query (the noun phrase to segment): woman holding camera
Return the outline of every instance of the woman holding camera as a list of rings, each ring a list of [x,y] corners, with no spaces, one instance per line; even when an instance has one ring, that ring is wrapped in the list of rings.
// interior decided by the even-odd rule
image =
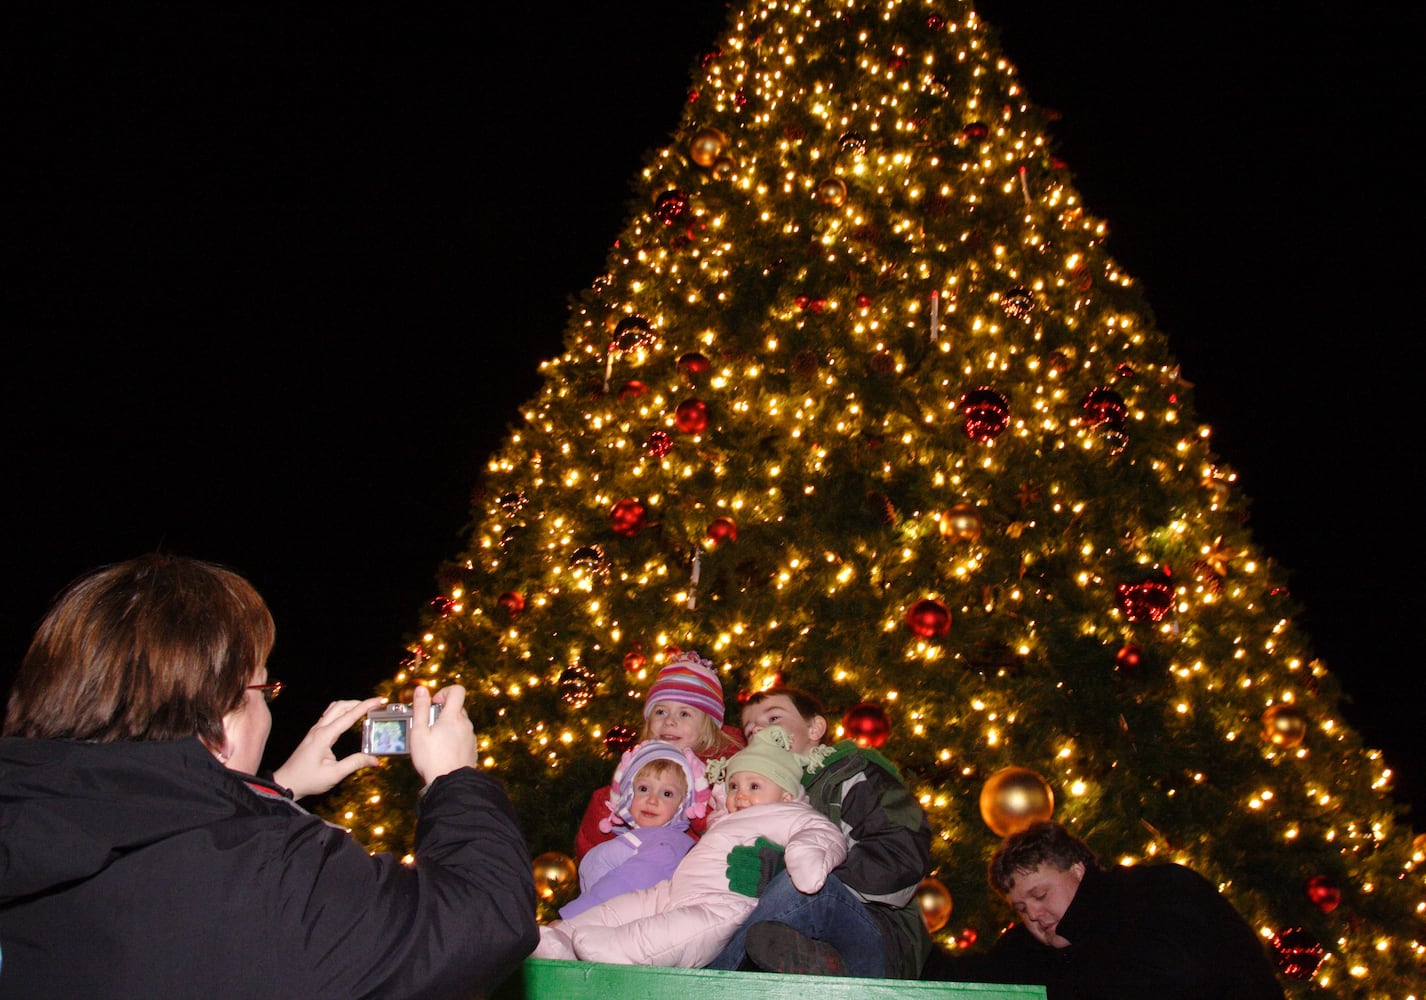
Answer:
[[[269,782],[255,776],[271,726],[268,703],[281,687],[265,670],[275,631],[266,605],[246,580],[226,569],[193,559],[154,554],[92,572],[70,585],[43,619],[12,686],[0,749],[0,996],[205,997],[464,997],[492,991],[538,941],[530,859],[508,799],[496,779],[477,771],[474,735],[459,685],[435,693],[444,709],[434,724],[411,726],[411,762],[428,787],[420,802],[414,865],[367,852],[347,832],[302,810],[292,798],[325,792],[357,769],[377,763],[369,754],[336,758],[332,745],[380,700],[335,702]],[[432,694],[416,687],[413,717],[429,719]]]

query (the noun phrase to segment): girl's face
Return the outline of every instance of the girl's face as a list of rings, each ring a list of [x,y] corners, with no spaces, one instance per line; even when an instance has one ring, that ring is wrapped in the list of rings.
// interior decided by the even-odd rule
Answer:
[[[763,775],[748,771],[739,771],[728,776],[727,783],[727,809],[730,814],[753,806],[793,800],[793,795]]]
[[[672,774],[654,775],[647,769],[643,769],[635,776],[630,810],[635,827],[648,828],[665,825],[673,819],[686,794],[683,783]]]
[[[706,715],[700,710],[679,702],[659,701],[652,706],[647,722],[648,737],[668,741],[682,749],[697,749]]]

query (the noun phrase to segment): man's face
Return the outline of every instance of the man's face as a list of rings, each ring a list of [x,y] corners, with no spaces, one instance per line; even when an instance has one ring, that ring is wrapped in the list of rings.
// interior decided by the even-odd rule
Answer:
[[[1071,942],[1057,934],[1058,923],[1074,898],[1085,871],[1083,863],[1076,862],[1068,870],[1061,870],[1050,864],[1042,864],[1031,872],[1016,872],[1014,884],[1006,895],[1006,899],[1020,916],[1027,930],[1041,942],[1055,948],[1066,948]]]
[[[772,695],[754,704],[745,706],[741,714],[743,732],[749,740],[759,731],[770,726],[779,726],[787,732],[791,750],[796,753],[806,753],[819,743],[826,730],[826,721],[820,716],[814,716],[810,722],[801,716],[789,697],[785,695]]]

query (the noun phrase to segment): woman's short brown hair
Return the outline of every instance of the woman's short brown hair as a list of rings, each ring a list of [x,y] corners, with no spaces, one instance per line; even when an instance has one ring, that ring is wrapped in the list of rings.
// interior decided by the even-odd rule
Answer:
[[[5,735],[35,738],[65,738],[103,742],[177,739],[196,735],[210,745],[223,744],[223,716],[243,703],[244,691],[271,651],[276,630],[264,601],[244,578],[220,566],[176,555],[150,554],[90,572],[76,580],[59,596],[39,626],[12,685],[5,722]]]

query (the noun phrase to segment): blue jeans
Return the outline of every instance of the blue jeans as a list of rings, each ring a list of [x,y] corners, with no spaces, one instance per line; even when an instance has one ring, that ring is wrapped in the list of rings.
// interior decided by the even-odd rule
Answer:
[[[774,877],[760,897],[756,907],[728,944],[706,967],[712,969],[737,970],[746,958],[745,944],[748,928],[759,921],[775,921],[789,925],[809,937],[830,944],[840,952],[848,976],[868,978],[886,978],[886,961],[881,929],[866,911],[865,905],[833,875],[828,876],[822,889],[812,895],[797,891],[785,869]]]

